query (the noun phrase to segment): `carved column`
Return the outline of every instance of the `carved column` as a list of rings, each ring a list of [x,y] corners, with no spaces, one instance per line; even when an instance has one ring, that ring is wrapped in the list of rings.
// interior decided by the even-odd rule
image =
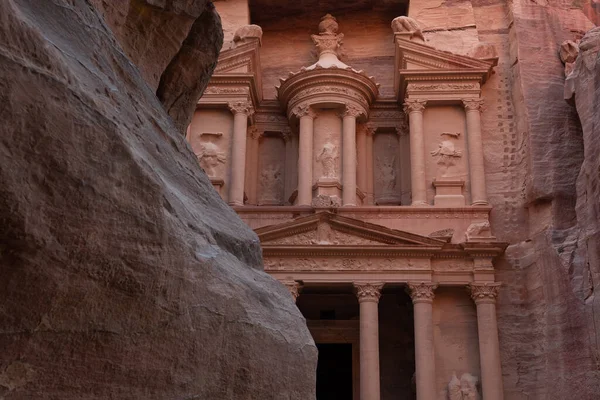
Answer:
[[[356,206],[356,190],[357,186],[356,181],[356,150],[356,119],[360,114],[360,110],[348,104],[342,114],[343,138],[343,145],[342,164],[343,168],[342,181],[343,188],[342,199],[344,206]]]
[[[357,149],[357,162],[356,179],[358,188],[366,195],[368,191],[367,184],[367,141],[366,126],[362,125],[356,132]]]
[[[435,359],[433,335],[433,307],[434,291],[437,287],[437,283],[430,283],[422,282],[420,283],[408,283],[408,288],[414,307],[415,356],[417,397],[417,400],[436,400],[436,388]]]
[[[367,205],[374,205],[374,176],[373,165],[374,167],[373,158],[373,145],[374,135],[376,131],[376,128],[371,126],[367,126],[366,131],[366,174],[367,186],[366,190],[367,194]]]
[[[406,100],[404,104],[404,111],[408,114],[409,118],[410,145],[411,165],[411,180],[412,206],[418,206],[427,205],[426,186],[425,148],[423,126],[423,114],[426,104],[426,100],[413,99],[415,100]]]
[[[282,134],[285,144],[285,155],[284,188],[284,205],[291,195],[295,188],[294,183],[294,178],[292,173],[294,169],[294,165],[296,162],[292,131],[288,128],[287,128],[283,130]]]
[[[248,127],[247,140],[247,149],[246,172],[246,176],[245,178],[247,195],[249,204],[257,205],[258,199],[258,182],[259,150],[259,144],[262,133],[258,130],[256,126]]]
[[[294,300],[294,302],[296,302],[298,297],[299,297],[301,286],[299,282],[295,281],[282,281],[281,283],[285,285],[288,289]]]
[[[503,400],[503,387],[500,357],[496,311],[496,305],[495,305],[500,283],[473,283],[468,286],[477,309],[478,331],[481,371],[483,399],[488,400]]]
[[[298,190],[297,205],[311,205],[312,201],[313,155],[313,133],[314,119],[316,115],[309,105],[302,105],[295,108],[292,112],[298,117],[300,122],[299,133],[298,177]]]
[[[246,156],[246,142],[248,118],[253,112],[252,105],[248,102],[232,102],[227,105],[234,115],[234,120],[231,161],[231,176],[229,184],[229,204],[237,206],[243,205],[244,195],[244,188]]]
[[[469,154],[470,181],[472,205],[488,205],[486,190],[484,165],[483,148],[481,134],[481,108],[483,104],[483,99],[465,99],[463,102],[466,114],[467,132],[467,138]]]
[[[380,400],[379,345],[378,314],[378,304],[384,283],[354,283],[360,308],[360,400]]]

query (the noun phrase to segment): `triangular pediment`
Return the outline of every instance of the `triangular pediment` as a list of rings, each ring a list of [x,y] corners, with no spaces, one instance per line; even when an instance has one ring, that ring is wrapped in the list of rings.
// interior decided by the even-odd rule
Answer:
[[[263,227],[256,230],[263,247],[278,246],[364,246],[368,247],[379,246],[435,247],[440,247],[444,245],[443,241],[407,232],[391,229],[380,225],[369,223],[327,212],[322,212],[305,217],[300,217],[285,223]]]

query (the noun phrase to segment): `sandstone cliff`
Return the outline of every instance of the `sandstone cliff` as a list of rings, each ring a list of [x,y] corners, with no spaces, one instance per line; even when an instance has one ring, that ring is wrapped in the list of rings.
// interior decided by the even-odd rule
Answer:
[[[508,171],[510,177],[496,189],[494,219],[498,236],[512,243],[499,265],[500,279],[506,284],[499,303],[500,332],[503,356],[503,369],[507,399],[596,399],[600,390],[600,327],[597,323],[600,299],[593,293],[598,286],[597,219],[584,209],[600,202],[597,191],[585,191],[590,160],[597,159],[600,153],[586,144],[586,124],[593,123],[579,108],[593,107],[591,96],[584,100],[588,105],[578,104],[579,118],[574,107],[563,100],[564,68],[558,56],[558,46],[566,39],[579,39],[597,18],[595,8],[584,2],[512,1],[507,5],[508,37],[506,83],[510,89],[511,129],[504,137],[504,160],[496,166],[495,177],[499,178]],[[591,93],[592,89],[581,86],[581,90]]]
[[[219,20],[206,1],[153,1],[112,2],[103,0],[7,0],[0,2],[0,258],[0,398],[7,399],[289,399],[306,400],[314,397],[316,348],[288,291],[262,272],[258,239],[220,199],[157,97],[156,90],[180,128],[207,79],[220,45]],[[204,57],[195,57],[199,45]],[[135,7],[145,8],[136,15]],[[185,23],[174,23],[180,17]]]

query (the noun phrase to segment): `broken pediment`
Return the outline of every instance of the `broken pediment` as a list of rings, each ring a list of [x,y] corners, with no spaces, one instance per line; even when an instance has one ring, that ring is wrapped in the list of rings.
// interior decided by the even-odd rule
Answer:
[[[444,241],[406,232],[392,229],[327,212],[322,212],[305,217],[301,217],[285,223],[260,228],[256,230],[263,248],[273,246],[399,246],[432,248],[437,247],[442,248]]]
[[[458,97],[478,94],[481,86],[492,74],[493,67],[497,65],[498,58],[494,57],[481,59],[440,50],[426,44],[420,40],[415,40],[404,33],[395,33],[395,74],[394,79],[395,91],[399,99],[404,99],[408,91],[431,92],[456,92]]]
[[[238,100],[238,98],[250,98],[255,108],[262,100],[262,74],[260,58],[260,51],[262,31],[257,25],[250,25],[239,28],[235,35],[234,40],[229,46],[221,51],[215,71],[203,96],[198,104],[214,105],[225,104],[229,101]]]

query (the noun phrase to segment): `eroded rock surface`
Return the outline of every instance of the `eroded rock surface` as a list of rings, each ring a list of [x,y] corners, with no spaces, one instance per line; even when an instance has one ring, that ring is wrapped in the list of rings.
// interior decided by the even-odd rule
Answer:
[[[203,92],[216,66],[216,60],[223,43],[223,35],[220,18],[210,0],[122,0],[118,1],[90,0],[103,16],[128,56],[138,68],[146,81],[157,93],[180,132],[184,133],[191,120],[195,104]]]
[[[7,0],[0,3],[0,253],[0,398],[9,399],[289,399],[306,400],[314,397],[316,350],[307,328],[287,289],[263,273],[258,239],[220,199],[154,93],[149,73],[140,73],[95,8],[84,0]],[[120,20],[119,2],[103,1],[106,20]],[[189,5],[190,27],[199,8],[191,1],[166,3]],[[145,3],[159,5],[166,2],[133,0],[128,5]],[[153,55],[148,55],[141,65],[150,65]],[[172,62],[165,57],[157,71]],[[171,46],[158,40],[154,45]]]

